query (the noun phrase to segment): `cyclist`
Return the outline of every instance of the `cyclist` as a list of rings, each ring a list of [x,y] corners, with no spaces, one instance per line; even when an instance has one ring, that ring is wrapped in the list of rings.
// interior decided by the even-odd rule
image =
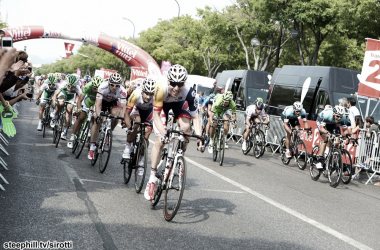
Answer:
[[[91,81],[91,77],[89,75],[85,75],[83,79],[82,78],[80,88],[83,89],[86,85],[88,83]]]
[[[149,137],[151,132],[153,128],[153,102],[154,88],[156,81],[147,77],[143,82],[142,88],[136,89],[129,98],[124,116],[124,118],[127,128],[127,140],[125,148],[123,152],[123,159],[129,159],[130,157],[131,144],[136,136],[138,125],[137,125],[132,128],[131,124],[131,120],[134,119],[137,121],[150,124],[150,126],[146,127],[145,139],[149,148]],[[138,164],[140,166],[144,166],[144,157],[140,156]]]
[[[301,102],[297,101],[295,102],[294,102],[293,106],[289,106],[285,108],[281,115],[281,118],[283,122],[283,125],[287,133],[285,144],[286,144],[286,154],[285,154],[287,158],[291,158],[291,154],[289,150],[290,143],[291,139],[292,128],[294,128],[299,129],[300,127],[299,116],[303,120],[304,128],[309,128],[306,117],[306,112]],[[308,134],[310,135],[312,134],[311,130],[308,130]]]
[[[78,100],[77,104],[82,104],[82,111],[85,111],[79,113],[80,107],[81,109],[80,105],[77,105],[77,108],[76,113],[79,114],[78,117],[73,126],[72,134],[69,141],[67,145],[69,149],[70,148],[73,148],[73,143],[76,139],[76,134],[85,120],[90,108],[94,106],[98,88],[103,81],[103,80],[100,76],[96,76],[94,79],[84,86],[84,87],[81,94],[78,98]]]
[[[62,82],[62,77],[61,73],[55,73],[55,77],[59,84],[60,83]]]
[[[78,85],[77,84],[78,80],[76,76],[72,75],[70,75],[66,81],[62,81],[59,86],[58,90],[57,90],[52,98],[53,104],[55,108],[53,115],[53,119],[55,120],[57,119],[57,115],[62,109],[64,105],[64,101],[65,101],[69,102],[67,106],[66,113],[66,117],[63,131],[61,135],[61,139],[66,140],[66,135],[71,115],[73,107],[75,103],[75,94],[80,95],[81,91]],[[56,102],[56,99],[58,99],[58,102]]]
[[[345,119],[343,117],[346,113],[346,109],[343,107],[338,105],[331,109],[325,109],[318,115],[317,122],[318,129],[321,136],[321,142],[319,152],[318,162],[316,165],[316,169],[323,169],[321,161],[323,161],[323,154],[326,152],[327,155],[332,142],[330,140],[327,144],[326,142],[330,134],[340,134],[340,127],[341,125],[343,130],[344,134],[348,135],[348,129],[351,125],[349,118]]]
[[[202,105],[202,108],[206,110],[208,114],[209,117],[211,115],[211,111],[213,103],[215,100],[215,95],[216,94],[212,93],[206,98],[205,99]]]
[[[96,121],[93,125],[91,131],[91,142],[90,149],[88,155],[88,159],[93,160],[94,158],[94,152],[96,148],[95,142],[97,141],[99,134],[99,130],[102,119],[99,113],[109,111],[112,115],[119,116],[124,116],[126,105],[127,91],[121,86],[122,80],[121,75],[117,73],[113,73],[110,77],[99,86],[96,97],[95,106],[95,111]],[[112,122],[111,129],[113,130],[116,126],[118,124],[118,120],[113,120]],[[120,108],[118,105],[118,99],[120,98]]]
[[[167,137],[165,125],[169,110],[172,110],[174,114],[174,119],[177,119],[177,123],[181,129],[186,132],[190,132],[190,123],[192,118],[196,134],[201,136],[201,120],[198,114],[195,104],[195,98],[196,94],[191,86],[185,84],[187,77],[187,70],[182,66],[177,64],[170,67],[167,74],[167,78],[160,78],[155,85],[155,91],[153,105],[153,117],[154,123],[153,125],[156,137],[154,146],[151,153],[151,163],[152,165],[150,177],[144,193],[144,197],[149,200],[152,200],[155,187],[157,182],[156,171],[164,145],[167,141]],[[202,143],[198,140],[198,149],[202,151]],[[184,152],[186,150],[188,142],[185,142],[184,147]],[[162,110],[165,116],[161,120],[161,114]]]
[[[236,128],[236,105],[232,98],[232,91],[228,91],[221,95],[217,95],[212,107],[211,111],[206,128],[206,132],[209,136],[210,140],[208,148],[209,153],[213,153],[213,139],[215,130],[217,123],[213,121],[222,118],[228,120],[230,119],[232,113],[232,120],[234,128]],[[226,140],[227,134],[229,130],[229,121],[224,121],[224,128],[225,142]],[[228,148],[228,145],[226,143],[225,148]]]
[[[256,103],[251,105],[247,107],[246,112],[246,123],[245,121],[246,128],[245,132],[243,136],[242,150],[247,150],[247,141],[246,141],[249,134],[252,130],[252,127],[250,126],[251,122],[252,121],[256,123],[260,123],[261,122],[260,117],[262,117],[264,123],[268,123],[269,120],[266,114],[264,109],[264,105],[262,101],[257,101]],[[269,128],[268,124],[267,126],[266,125],[267,129]]]
[[[48,102],[49,98],[51,98],[55,92],[57,90],[58,86],[57,82],[55,81],[55,77],[54,75],[50,75],[47,81],[46,79],[42,85],[41,84],[40,90],[36,98],[36,104],[41,106],[40,107],[39,118],[39,123],[37,127],[37,131],[42,131],[42,124],[43,114],[47,103],[49,106]],[[42,100],[40,100],[42,94],[43,96]]]

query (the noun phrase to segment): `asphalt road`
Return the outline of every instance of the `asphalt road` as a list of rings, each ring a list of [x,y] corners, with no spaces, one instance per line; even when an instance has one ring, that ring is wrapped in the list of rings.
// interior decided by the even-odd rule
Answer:
[[[378,186],[364,184],[368,178],[364,175],[347,185],[340,184],[336,189],[330,187],[327,179],[322,177],[316,182],[310,179],[308,168],[301,172],[293,161],[287,167],[282,164],[278,155],[267,151],[262,158],[256,159],[251,155],[243,156],[239,144],[229,143],[230,147],[225,153],[225,162],[222,167],[211,159],[211,154],[197,152],[193,140],[186,153],[188,167],[186,188],[180,209],[172,222],[166,222],[163,216],[163,200],[153,210],[142,194],[136,194],[132,183],[124,185],[120,160],[126,133],[118,127],[114,131],[113,151],[110,164],[104,174],[99,173],[97,166],[91,167],[85,150],[79,159],[75,159],[63,140],[57,149],[52,145],[52,132],[48,131],[46,139],[36,129],[38,121],[37,106],[32,102],[23,101],[19,107],[20,115],[15,121],[17,132],[7,149],[11,156],[0,155],[9,165],[9,171],[0,170],[1,174],[9,181],[10,185],[4,185],[7,191],[0,191],[0,244],[3,249],[6,242],[45,241],[58,242],[71,241],[73,249],[380,249],[379,238],[380,226],[376,219],[379,212],[380,190]]]

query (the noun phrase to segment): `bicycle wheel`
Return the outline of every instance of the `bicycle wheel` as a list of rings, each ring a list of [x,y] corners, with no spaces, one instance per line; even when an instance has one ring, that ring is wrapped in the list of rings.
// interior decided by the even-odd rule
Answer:
[[[158,180],[158,182],[155,188],[152,201],[151,202],[151,206],[154,207],[156,206],[160,199],[162,192],[165,188],[166,187],[162,185],[164,176],[164,172],[167,160],[167,150],[168,149],[164,148],[161,158],[163,160],[161,165],[160,166],[157,170],[157,173],[159,173]]]
[[[127,184],[129,183],[132,173],[133,169],[133,159],[127,159],[129,160],[124,160],[123,167],[123,173],[124,183]]]
[[[303,170],[306,168],[307,164],[307,158],[308,160],[307,154],[307,150],[306,145],[302,140],[298,140],[296,143],[295,148],[295,156],[297,164],[299,168],[299,169]]]
[[[318,163],[317,158],[317,157],[319,154],[319,147],[318,145],[314,147],[311,154],[310,163],[310,175],[312,180],[317,181],[319,178],[321,174],[321,171],[317,169],[315,165]]]
[[[253,149],[255,158],[259,158],[261,157],[264,150],[264,135],[262,131],[258,130],[256,130],[256,132],[253,136],[255,137],[253,138],[254,144]]]
[[[220,133],[219,148],[219,165],[222,166],[223,164],[224,159],[225,145],[224,131],[222,129]]]
[[[75,153],[75,157],[78,159],[82,152],[85,144],[86,144],[88,136],[89,130],[89,125],[87,121],[84,126],[80,131],[79,135],[77,139],[78,140],[78,144]]]
[[[249,134],[247,138],[246,145],[246,147],[247,145],[246,150],[244,150],[242,149],[243,154],[246,155],[248,154],[252,147],[252,143],[251,141],[253,134],[252,136],[252,132],[250,133]],[[243,136],[245,134],[246,128],[243,132]]]
[[[94,152],[94,160],[91,160],[91,166],[94,166],[96,163],[99,156],[99,149],[100,145],[104,142],[103,141],[102,139],[96,146],[96,148]]]
[[[80,134],[82,130],[83,126],[83,123],[81,127],[76,134],[76,138],[73,143],[72,153],[74,154],[77,148],[78,147]]]
[[[327,174],[328,172],[328,177],[330,184],[331,187],[335,188],[339,185],[341,178],[343,168],[342,161],[342,155],[340,151],[341,150],[335,149],[334,148],[330,158]]]
[[[281,143],[280,147],[281,147],[280,151],[282,163],[285,165],[288,165],[289,163],[291,158],[287,158],[286,155],[286,138],[284,137],[281,139]]]
[[[217,146],[218,144],[218,140],[217,136],[214,136],[213,149],[213,161],[216,161],[217,159],[218,154],[218,150]]]
[[[61,136],[61,135],[63,131],[64,120],[64,116],[65,115],[61,114],[58,119],[58,124],[56,134],[56,139],[55,146],[57,149]]]
[[[180,206],[184,191],[185,187],[186,177],[186,162],[183,156],[178,156],[176,165],[172,169],[169,175],[168,182],[166,186],[166,190],[164,200],[164,214],[165,220],[170,221],[174,218]]]
[[[102,145],[99,145],[99,149],[101,149],[101,151],[99,155],[99,169],[100,173],[104,173],[105,169],[106,170],[110,156],[112,147],[112,131],[110,130],[108,130],[103,139],[103,141]]]
[[[147,148],[147,144],[145,138],[143,138],[140,142],[139,149],[137,150],[137,154],[138,158],[136,160],[138,164],[140,156],[144,157],[144,165],[142,166],[136,166],[135,171],[135,189],[136,193],[139,193],[141,190],[143,186],[145,179],[147,168],[148,152]]]
[[[343,149],[341,150],[342,156],[343,172],[341,178],[341,179],[344,184],[348,184],[351,181],[352,177],[352,161],[351,156],[347,150],[345,149]]]
[[[46,112],[48,112],[48,108],[46,106],[44,112],[43,116],[42,125],[42,129],[43,139],[45,136],[45,131],[47,124],[48,117],[49,113]]]

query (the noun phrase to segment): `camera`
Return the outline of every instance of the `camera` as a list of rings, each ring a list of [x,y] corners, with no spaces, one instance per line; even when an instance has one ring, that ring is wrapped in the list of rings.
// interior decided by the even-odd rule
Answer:
[[[3,37],[1,41],[1,44],[2,48],[11,49],[13,46],[13,41],[12,37]]]

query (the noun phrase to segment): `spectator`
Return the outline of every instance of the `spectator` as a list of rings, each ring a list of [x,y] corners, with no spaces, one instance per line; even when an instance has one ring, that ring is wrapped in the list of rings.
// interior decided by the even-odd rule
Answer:
[[[347,97],[348,105],[347,107],[349,111],[349,118],[351,122],[351,127],[356,127],[355,121],[355,117],[358,116],[360,116],[360,113],[356,106],[356,102],[355,98],[351,97],[349,97],[348,99]]]
[[[199,93],[198,102],[198,111],[201,111],[201,108],[203,104],[204,100],[204,91],[200,91]]]
[[[356,116],[355,119],[355,127],[352,127],[352,134],[354,134],[358,131],[360,130],[358,129],[363,129],[364,125],[364,124],[363,120],[361,116]]]
[[[18,77],[24,75],[29,72],[23,62],[15,63],[16,51],[15,49],[10,49],[9,51],[5,49],[0,49],[0,94],[13,86],[14,86],[19,79]],[[10,70],[7,72],[8,68]]]
[[[371,138],[372,132],[378,133],[376,132],[380,132],[379,131],[378,125],[374,123],[374,117],[372,116],[368,116],[368,118],[367,116],[365,120],[366,122],[367,131],[367,135],[368,139],[370,136]]]
[[[361,164],[366,168],[369,168],[370,164],[371,154],[372,156],[372,150],[374,139],[372,136],[372,132],[376,132],[375,133],[379,132],[379,128],[378,127],[375,123],[374,125],[374,118],[375,117],[369,116],[365,119],[367,130],[366,137],[368,138],[366,141],[366,148],[367,154],[366,158],[365,163]]]

